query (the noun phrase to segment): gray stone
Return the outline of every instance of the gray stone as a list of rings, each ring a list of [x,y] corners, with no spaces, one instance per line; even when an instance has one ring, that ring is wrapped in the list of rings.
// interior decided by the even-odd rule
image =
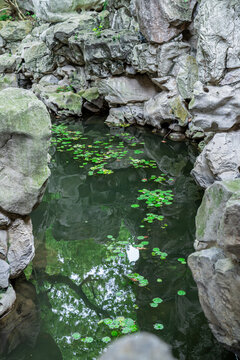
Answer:
[[[218,248],[214,247],[209,249],[194,253],[188,259],[188,263],[198,287],[199,299],[203,310],[207,318],[210,323],[210,327],[217,340],[230,348],[236,353],[240,354],[240,323],[239,319],[240,309],[239,297],[240,289],[240,268],[238,263],[233,263],[230,258],[226,258],[222,250]]]
[[[16,294],[12,286],[9,286],[7,290],[4,292],[0,294],[0,317],[4,315],[9,311],[10,311],[15,302],[16,298]]]
[[[149,42],[152,42],[161,44],[170,40],[180,33],[184,28],[185,23],[191,21],[192,17],[192,12],[194,7],[196,3],[196,0],[191,0],[187,2],[181,0],[177,0],[173,2],[158,0],[137,0],[136,3],[137,16],[140,28],[140,30]]]
[[[31,21],[27,20],[25,21],[5,21],[7,22],[2,21],[0,25],[0,36],[5,40],[9,42],[20,41],[24,39],[31,31],[33,26]]]
[[[44,104],[38,100],[32,92],[27,90],[14,88],[8,88],[0,92],[0,168],[1,172],[0,185],[0,207],[8,212],[23,215],[29,214],[40,200],[48,178],[50,173],[48,167],[47,158],[48,148],[50,144],[50,138],[51,134],[50,129],[51,124],[49,115]]]
[[[97,85],[100,93],[104,95],[106,100],[111,104],[117,104],[124,105],[130,103],[144,102],[148,100],[157,94],[154,84],[151,82],[147,76],[138,75],[134,78],[123,77],[113,77],[109,79],[103,80],[98,81]]]
[[[193,117],[192,121],[194,125],[200,127],[206,131],[225,131],[240,123],[239,111],[240,95],[240,86],[239,84],[233,87],[226,85],[221,87],[217,86],[206,86],[199,82],[195,83],[194,97],[190,103],[189,108]]]
[[[79,95],[73,92],[65,86],[61,87],[59,85],[53,85],[43,86],[39,84],[35,84],[33,88],[34,93],[42,100],[47,107],[57,115],[64,116],[81,116],[82,112],[82,97]]]
[[[189,127],[186,132],[186,136],[191,139],[196,140],[200,140],[204,138],[205,136],[205,134],[202,128],[195,126],[190,123],[189,126]]]
[[[158,65],[157,56],[159,50],[159,46],[150,44],[137,44],[133,49],[131,56],[131,63],[135,70],[140,73],[146,73],[152,74],[157,73],[158,69]]]
[[[8,231],[8,235],[9,247],[7,255],[7,259],[10,266],[11,272],[11,278],[15,278],[19,276],[24,269],[26,268],[33,258],[35,254],[34,243],[34,239],[32,233],[32,226],[31,219],[29,218],[25,220],[17,219],[13,222]]]
[[[4,227],[8,227],[6,226],[10,225],[11,221],[8,217],[0,212],[0,228]]]
[[[195,28],[197,31],[198,40],[197,57],[197,61],[199,65],[199,75],[201,81],[207,83],[218,84],[225,74],[226,69],[234,69],[240,67],[240,52],[239,48],[240,40],[240,9],[238,1],[234,0],[206,0],[200,2],[198,13],[195,19]]]
[[[4,74],[0,75],[0,90],[2,90],[9,87],[18,87],[18,79],[16,74]]]
[[[178,142],[179,141],[184,141],[186,138],[184,134],[177,132],[172,132],[168,135],[168,139],[170,139],[170,140]]]
[[[190,45],[186,42],[181,41],[181,39],[177,40],[179,41],[175,40],[170,42],[162,45],[159,52],[158,53],[157,59],[158,67],[158,77],[163,77],[171,75],[175,77],[177,76],[180,69],[182,65],[181,64],[185,61],[186,57],[186,55],[189,55],[190,47]]]
[[[21,9],[34,12],[34,9],[33,0],[18,0],[18,3]]]
[[[9,54],[5,53],[5,54],[0,55],[0,73],[9,72],[13,73],[16,68],[18,62],[19,64],[19,62],[16,56]]]
[[[235,132],[227,133],[219,133],[215,134],[211,141],[205,146],[203,151],[198,157],[193,168],[192,173],[199,185],[206,189],[210,185],[215,181],[228,180],[236,179],[240,177],[239,171],[240,167],[240,130]]]
[[[5,261],[1,259],[0,260],[0,290],[2,289],[6,289],[9,285],[10,268],[9,264]]]
[[[111,108],[109,114],[108,118],[106,120],[107,125],[112,126],[126,126],[126,124],[133,124],[144,125],[145,121],[143,112],[144,108],[143,104],[139,103],[141,104],[128,104],[127,106],[123,106],[116,108]]]
[[[168,360],[174,360],[169,346],[157,337],[154,335],[146,333],[138,333],[140,334],[129,335],[123,338],[116,341],[111,345],[107,349],[106,353],[101,356],[100,360],[157,360],[161,359]]]
[[[8,242],[8,235],[6,230],[0,230],[0,257],[1,257],[5,258],[7,254],[7,249],[8,245],[7,240]]]
[[[44,42],[42,41],[33,41],[35,42],[26,43],[22,44],[21,49],[21,56],[25,63],[24,64],[24,70],[28,72],[35,73],[47,74],[52,72],[53,71],[55,66],[53,56],[51,52]]]
[[[52,75],[47,75],[43,76],[39,82],[39,84],[44,85],[57,85],[59,81],[59,80],[56,76]]]
[[[194,87],[195,84],[198,80],[198,66],[196,60],[193,56],[187,55],[181,62],[180,64],[180,68],[177,77],[177,85],[179,93],[183,99],[191,99],[193,95]]]
[[[78,10],[100,10],[102,7],[105,0],[67,0],[63,1],[55,0],[44,0],[46,1],[38,0],[33,0],[34,10],[38,18],[44,21],[56,23],[54,22],[61,22],[72,17],[76,15]]]
[[[188,119],[191,117],[186,107],[181,98],[177,96],[175,92],[162,92],[149,100],[145,103],[144,110],[144,118],[146,119],[146,123],[158,129],[161,129],[162,124],[167,123],[171,123],[172,121],[176,122],[177,121],[179,125],[184,126],[188,123]]]

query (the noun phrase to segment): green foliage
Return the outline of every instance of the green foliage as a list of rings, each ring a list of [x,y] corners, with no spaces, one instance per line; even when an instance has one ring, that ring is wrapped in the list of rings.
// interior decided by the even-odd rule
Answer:
[[[12,19],[14,18],[10,15],[9,14],[7,11],[2,11],[0,14],[0,21],[14,20]]]

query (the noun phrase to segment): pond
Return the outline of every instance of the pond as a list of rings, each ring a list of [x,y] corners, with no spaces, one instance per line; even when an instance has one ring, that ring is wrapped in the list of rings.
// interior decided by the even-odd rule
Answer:
[[[55,140],[52,147],[51,176],[43,201],[32,215],[35,237],[36,255],[32,263],[26,270],[24,276],[15,282],[18,298],[15,310],[0,322],[0,352],[3,360],[72,359],[96,359],[109,342],[120,336],[140,330],[154,333],[172,346],[174,355],[178,360],[234,360],[233,354],[226,352],[214,339],[199,304],[196,286],[186,263],[187,256],[193,251],[195,227],[194,223],[196,212],[201,201],[202,193],[190,176],[197,150],[191,145],[163,141],[161,137],[147,129],[131,127],[111,130],[104,125],[101,117],[93,117],[82,123],[69,122],[67,126],[55,126]]]

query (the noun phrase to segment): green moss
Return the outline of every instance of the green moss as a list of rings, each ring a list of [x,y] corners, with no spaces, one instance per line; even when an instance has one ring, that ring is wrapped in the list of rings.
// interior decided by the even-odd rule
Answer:
[[[183,104],[180,98],[181,97],[178,97],[174,99],[174,100],[171,104],[171,108],[173,112],[173,113],[179,120],[179,124],[182,126],[186,125],[188,120],[189,114],[186,108]]]

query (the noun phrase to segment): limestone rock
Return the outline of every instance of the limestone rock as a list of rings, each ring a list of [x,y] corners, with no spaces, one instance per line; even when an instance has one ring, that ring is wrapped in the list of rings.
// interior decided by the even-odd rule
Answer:
[[[217,86],[205,86],[199,82],[196,82],[194,90],[194,97],[190,103],[189,108],[193,116],[193,120],[192,123],[196,126],[200,127],[206,131],[226,131],[230,129],[234,126],[240,123],[239,113],[240,93],[240,86],[238,85],[234,86],[234,87],[227,85],[221,87]]]
[[[67,19],[76,15],[78,10],[100,10],[102,7],[105,0],[67,0],[63,1],[55,0],[44,0],[46,1],[38,0],[33,0],[34,10],[38,18],[44,21],[50,22],[54,23],[63,21]]]
[[[1,75],[0,76],[0,91],[6,88],[11,87],[18,87],[18,82],[17,75],[15,74],[3,74]]]
[[[10,266],[11,272],[11,278],[15,278],[19,276],[24,269],[26,268],[33,258],[35,254],[34,243],[32,232],[32,224],[30,219],[24,220],[20,219],[16,219],[10,227],[8,231],[9,243],[9,247],[7,255],[7,259]]]
[[[6,53],[1,55],[0,56],[0,73],[6,73],[4,72],[13,73],[16,68],[18,62],[19,64],[19,62],[16,56]]]
[[[143,112],[144,108],[143,104],[139,103],[141,104],[128,104],[127,106],[123,106],[116,108],[111,108],[109,114],[108,118],[106,120],[106,124],[110,126],[126,126],[126,124],[135,124],[144,125],[145,121]]]
[[[6,226],[10,225],[11,221],[8,217],[0,212],[0,228],[4,227],[8,227]]]
[[[0,92],[0,168],[1,172],[0,185],[0,207],[8,212],[23,215],[29,214],[37,203],[38,204],[43,194],[44,187],[49,176],[49,172],[47,158],[48,148],[50,144],[50,128],[51,124],[49,115],[44,104],[38,100],[32,92],[27,90],[14,88],[8,88]]]
[[[240,52],[239,48],[240,40],[240,9],[238,1],[234,0],[206,0],[200,2],[199,10],[194,23],[198,38],[197,59],[199,66],[200,81],[207,83],[218,84],[224,76],[227,69],[235,69],[240,67]]]
[[[8,239],[8,235],[6,230],[0,230],[0,258],[4,258],[5,259],[7,254],[8,242],[7,244]]]
[[[198,80],[198,66],[196,60],[193,56],[187,55],[181,62],[179,71],[177,77],[177,85],[179,93],[183,99],[191,99],[193,95],[194,87],[195,84]]]
[[[140,30],[149,42],[157,43],[161,44],[170,40],[180,33],[184,28],[185,23],[191,21],[192,17],[192,13],[193,9],[196,4],[196,0],[191,0],[187,2],[182,0],[177,0],[173,2],[165,0],[137,0],[136,3],[137,16],[140,28]]]
[[[1,22],[0,27],[0,36],[5,40],[9,42],[20,41],[24,39],[31,31],[33,26],[31,21],[27,20],[25,21],[11,21]]]
[[[51,52],[43,41],[33,41],[35,42],[25,43],[27,44],[22,44],[22,47],[21,56],[25,63],[24,64],[24,69],[29,72],[34,73],[39,73],[46,74],[51,73],[54,69],[55,66],[53,56]]]
[[[135,69],[140,73],[146,73],[153,74],[157,73],[158,69],[158,65],[157,56],[159,51],[159,47],[156,45],[148,44],[144,43],[146,44],[137,44],[133,49],[131,56],[131,63],[134,68]]]
[[[34,12],[34,9],[33,0],[18,0],[18,3],[21,9]]]
[[[9,286],[7,290],[4,292],[0,294],[0,317],[7,313],[12,307],[14,305],[16,298],[16,294],[12,286]]]
[[[34,93],[43,101],[48,108],[56,114],[62,116],[81,116],[82,112],[82,97],[63,86],[55,85],[41,86],[43,85],[34,85],[33,88]]]
[[[100,93],[104,95],[106,100],[111,104],[117,104],[124,105],[130,103],[144,102],[148,100],[157,94],[156,90],[153,83],[151,82],[147,76],[140,76],[140,75],[133,78],[123,77],[115,77],[98,81],[97,85]]]
[[[161,359],[168,360],[174,360],[169,346],[157,337],[154,335],[146,333],[138,333],[140,334],[129,335],[123,338],[116,341],[111,345],[107,349],[106,353],[101,356],[100,360],[147,360],[157,360]]]
[[[203,151],[198,157],[193,168],[192,173],[199,185],[206,189],[210,185],[217,180],[227,180],[236,179],[240,177],[239,171],[240,165],[240,130],[235,132],[225,133],[216,133],[211,141],[205,146]]]
[[[1,259],[0,260],[0,291],[1,289],[5,289],[7,288],[9,284],[10,268],[9,264],[5,261]]]
[[[198,287],[199,296],[200,302],[204,312],[210,323],[210,327],[217,340],[230,348],[239,355],[240,351],[240,324],[239,320],[240,306],[239,300],[240,284],[240,269],[239,264],[231,262],[231,259],[225,257],[223,251],[218,248],[214,247],[209,249],[194,253],[188,258],[188,262]]]

